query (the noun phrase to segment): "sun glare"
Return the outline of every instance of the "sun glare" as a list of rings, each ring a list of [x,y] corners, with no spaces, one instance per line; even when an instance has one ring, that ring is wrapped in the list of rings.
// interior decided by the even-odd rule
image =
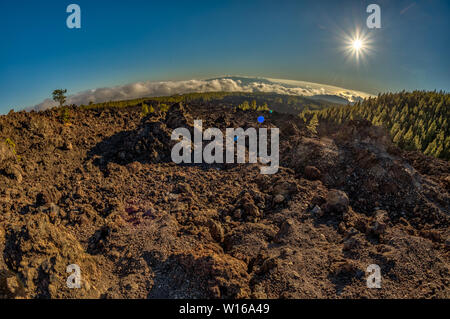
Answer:
[[[363,46],[363,44],[361,40],[359,39],[355,39],[352,44],[352,46],[355,51],[359,51]]]
[[[343,44],[341,48],[344,52],[348,59],[348,61],[356,61],[358,65],[361,61],[362,63],[372,52],[374,50],[372,40],[368,33],[364,32],[357,28],[352,34],[342,32],[341,37]]]

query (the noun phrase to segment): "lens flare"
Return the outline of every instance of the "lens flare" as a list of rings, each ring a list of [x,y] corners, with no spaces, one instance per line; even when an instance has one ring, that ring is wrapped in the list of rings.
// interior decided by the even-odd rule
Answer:
[[[357,64],[364,61],[373,51],[372,40],[368,33],[364,33],[357,28],[353,33],[347,33],[343,32],[340,37],[341,37],[343,43],[342,50],[346,56],[349,61],[356,60]]]
[[[363,44],[361,40],[357,39],[355,39],[352,44],[353,50],[358,51],[363,47]]]

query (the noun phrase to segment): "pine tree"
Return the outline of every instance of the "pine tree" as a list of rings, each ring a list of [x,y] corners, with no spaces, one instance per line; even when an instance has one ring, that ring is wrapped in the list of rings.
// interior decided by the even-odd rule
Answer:
[[[307,129],[312,132],[312,133],[317,134],[317,127],[319,123],[318,118],[316,113],[315,112],[311,119],[308,125],[307,124]]]
[[[449,139],[450,131],[448,125],[450,117],[450,94],[443,92],[428,92],[422,91],[406,92],[381,94],[376,98],[369,98],[361,102],[342,107],[333,107],[320,111],[318,115],[322,121],[331,121],[336,123],[340,123],[352,119],[363,118],[369,121],[374,125],[382,125],[390,132],[394,142],[401,147],[406,149],[422,151],[428,155],[450,160]]]

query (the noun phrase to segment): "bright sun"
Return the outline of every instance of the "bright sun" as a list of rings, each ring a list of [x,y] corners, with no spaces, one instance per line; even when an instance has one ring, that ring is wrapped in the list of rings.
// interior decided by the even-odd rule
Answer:
[[[347,58],[357,62],[357,64],[364,61],[374,51],[373,44],[373,40],[369,34],[361,31],[357,28],[353,33],[348,33],[342,32],[340,36],[343,41],[341,49],[343,51]]]
[[[359,51],[363,46],[363,44],[361,40],[359,39],[354,39],[352,43],[352,47],[354,51]]]

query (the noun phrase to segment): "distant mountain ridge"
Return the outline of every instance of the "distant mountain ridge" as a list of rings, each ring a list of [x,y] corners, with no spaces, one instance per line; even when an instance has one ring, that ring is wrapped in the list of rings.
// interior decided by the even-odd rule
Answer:
[[[334,103],[343,104],[353,103],[362,100],[371,96],[370,94],[358,91],[346,89],[334,86],[309,82],[292,80],[239,76],[225,76],[221,77],[200,80],[196,79],[176,81],[165,81],[155,82],[151,81],[139,82],[118,86],[92,89],[76,93],[68,96],[66,104],[85,105],[92,103],[102,103],[112,101],[119,101],[160,96],[171,96],[177,94],[215,92],[235,92],[258,93],[274,93],[284,95],[292,95],[309,97],[313,99],[319,99]],[[25,109],[43,110],[56,106],[56,102],[49,98],[38,104]]]
[[[318,100],[325,101],[337,104],[346,104],[353,103],[355,102],[351,102],[344,98],[336,95],[316,95],[309,97],[314,100]],[[363,100],[362,98],[361,100]]]
[[[332,103],[343,104],[354,103],[363,100],[373,95],[364,92],[342,88],[334,86],[310,82],[293,80],[267,78],[261,77],[231,76],[225,76],[208,79],[206,81],[222,80],[227,79],[234,81],[244,86],[253,88],[253,92],[269,92],[288,95],[295,95],[306,96],[313,99],[331,102]]]

